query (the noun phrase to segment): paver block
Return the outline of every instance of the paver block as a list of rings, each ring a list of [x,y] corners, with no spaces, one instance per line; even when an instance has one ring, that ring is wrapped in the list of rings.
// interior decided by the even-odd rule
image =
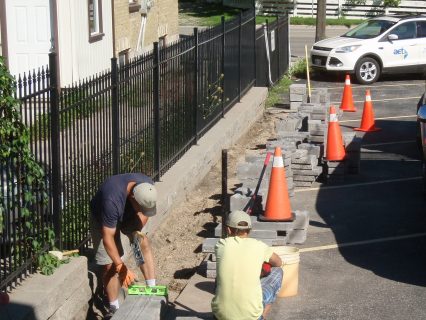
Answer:
[[[312,175],[306,176],[308,175],[303,176],[299,175],[295,175],[294,177],[294,181],[298,181],[299,183],[299,181],[314,182],[316,180],[316,176],[310,176]]]
[[[289,92],[291,93],[295,93],[305,95],[307,91],[306,88],[306,84],[291,84],[289,88]]]
[[[287,240],[289,244],[302,244],[306,241],[307,235],[307,230],[293,230],[288,232]]]
[[[311,182],[299,181],[294,181],[295,186],[298,187],[311,187],[312,185],[312,183]]]
[[[206,252],[213,253],[215,249],[215,246],[219,238],[207,238],[203,241],[202,248],[202,252]]]
[[[292,164],[309,164],[313,166],[316,166],[318,162],[318,160],[315,156],[311,155],[309,155],[304,158],[300,159],[292,159]]]
[[[114,320],[134,320],[132,319],[160,320],[165,313],[167,308],[167,298],[160,296],[128,295],[118,309],[111,319]]]

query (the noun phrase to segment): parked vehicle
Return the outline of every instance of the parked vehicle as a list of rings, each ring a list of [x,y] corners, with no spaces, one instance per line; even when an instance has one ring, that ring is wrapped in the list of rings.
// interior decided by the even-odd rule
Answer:
[[[423,187],[424,185],[423,191],[426,196],[426,91],[422,95],[417,105],[417,113],[418,131],[417,138],[418,144],[420,148],[422,157],[422,167]]]
[[[311,63],[313,68],[334,72],[355,74],[357,80],[362,84],[370,84],[376,82],[383,73],[425,73],[426,69],[426,15],[387,15],[373,18],[364,22],[341,36],[327,39],[315,43],[311,49]]]

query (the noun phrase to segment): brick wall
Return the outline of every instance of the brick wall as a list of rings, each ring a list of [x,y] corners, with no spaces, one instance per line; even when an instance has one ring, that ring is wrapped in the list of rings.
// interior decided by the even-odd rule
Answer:
[[[178,0],[154,0],[152,6],[147,15],[144,43],[143,46],[145,50],[151,48],[154,41],[158,41],[159,37],[166,36],[167,41],[174,40],[178,34]],[[115,50],[117,54],[122,51],[130,49],[129,54],[131,56],[135,55],[137,46],[142,16],[138,11],[131,13],[129,10],[129,0],[115,0],[115,28],[116,46]]]

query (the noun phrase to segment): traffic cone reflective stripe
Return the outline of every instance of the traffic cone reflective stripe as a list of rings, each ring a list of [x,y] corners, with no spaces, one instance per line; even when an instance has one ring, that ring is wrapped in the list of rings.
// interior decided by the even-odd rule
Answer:
[[[351,87],[350,76],[346,74],[345,84],[341,103],[340,108],[342,111],[349,112],[355,112],[356,110],[355,105],[354,107],[353,96]]]
[[[370,132],[374,132],[379,131],[382,129],[380,128],[376,128],[375,125],[374,114],[371,96],[370,90],[368,88],[366,91],[366,95],[363,112],[361,123],[361,127],[353,129],[357,131]]]
[[[330,106],[327,140],[326,157],[327,161],[342,161],[345,157],[345,151],[340,127],[338,121],[337,115],[334,106]]]
[[[264,215],[259,216],[260,220],[271,221],[290,221],[294,220],[291,210],[285,173],[284,164],[282,156],[281,148],[277,147],[274,153],[273,164],[271,173],[268,193],[265,211]]]

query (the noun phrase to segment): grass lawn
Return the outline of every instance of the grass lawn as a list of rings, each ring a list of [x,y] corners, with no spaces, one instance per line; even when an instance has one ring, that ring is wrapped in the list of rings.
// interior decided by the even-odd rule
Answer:
[[[220,4],[216,4],[201,2],[194,0],[179,0],[179,25],[186,26],[213,26],[221,23],[221,17],[224,16],[226,21],[239,14],[240,10],[239,9],[226,7]],[[349,26],[358,24],[363,20],[356,20],[340,18],[341,19],[327,19],[327,25],[344,25]],[[307,17],[290,17],[290,24],[297,25],[316,25],[316,19]],[[256,21],[257,24],[261,24],[266,22],[267,19],[270,22],[275,20],[276,16],[257,16]]]

